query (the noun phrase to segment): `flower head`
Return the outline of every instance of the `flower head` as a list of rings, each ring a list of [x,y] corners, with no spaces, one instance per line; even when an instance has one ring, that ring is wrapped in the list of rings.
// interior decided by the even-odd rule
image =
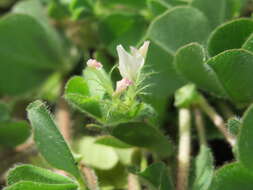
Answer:
[[[119,58],[119,69],[120,73],[123,78],[126,78],[132,81],[135,81],[143,66],[145,62],[145,60],[149,45],[149,41],[146,41],[139,49],[133,48],[135,47],[130,47],[131,49],[131,54],[130,54],[124,49],[122,45],[119,45],[117,46],[117,50]]]
[[[87,66],[93,68],[97,69],[101,69],[103,66],[101,63],[94,59],[89,59],[87,62]]]
[[[114,95],[117,95],[121,93],[126,90],[128,86],[132,85],[133,83],[132,81],[126,78],[123,78],[123,79],[117,82],[116,87],[116,92],[115,90]]]

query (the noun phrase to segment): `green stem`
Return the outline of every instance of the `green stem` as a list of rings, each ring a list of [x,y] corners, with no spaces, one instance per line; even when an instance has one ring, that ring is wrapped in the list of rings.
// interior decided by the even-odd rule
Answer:
[[[236,138],[229,132],[225,126],[225,123],[223,119],[214,109],[211,105],[209,105],[205,98],[202,95],[200,98],[199,105],[202,110],[206,113],[213,122],[214,124],[218,129],[224,136],[225,138],[232,147],[234,146],[236,142]]]
[[[177,186],[176,190],[187,190],[188,184],[188,177],[189,173],[190,161],[191,137],[191,132],[190,134],[191,126],[191,114],[189,110],[184,108],[183,108],[179,110],[179,142],[178,161],[177,181]]]
[[[199,139],[200,144],[203,145],[207,145],[206,137],[205,132],[205,130],[204,123],[201,111],[197,108],[195,108],[194,111],[195,119],[195,123]]]

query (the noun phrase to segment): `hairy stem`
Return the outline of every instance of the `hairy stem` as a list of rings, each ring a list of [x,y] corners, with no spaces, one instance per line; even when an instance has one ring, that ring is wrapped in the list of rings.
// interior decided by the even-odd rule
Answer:
[[[190,131],[191,125],[191,115],[189,110],[184,108],[183,108],[179,110],[179,142],[178,161],[177,181],[177,186],[176,190],[187,190],[188,184],[188,177],[190,162],[190,158],[191,140],[190,142],[191,135]]]
[[[63,98],[61,98],[57,106],[56,115],[56,119],[59,126],[61,132],[64,138],[67,142],[71,142],[72,137],[71,134],[72,134],[71,127],[71,119],[69,111],[69,108],[66,102]]]
[[[86,166],[82,163],[81,166],[81,170],[84,175],[87,182],[87,184],[90,190],[99,190],[98,180],[96,175],[93,169],[90,168]]]
[[[201,111],[197,108],[194,109],[195,121],[196,127],[199,139],[200,144],[202,145],[206,145],[207,143],[206,139],[205,130],[204,123]]]
[[[207,101],[206,101],[203,96],[199,104],[200,108],[206,113],[213,122],[215,125],[224,136],[225,138],[232,147],[234,146],[236,142],[236,138],[228,131],[225,125],[225,123],[223,119],[214,109],[211,105],[209,105]]]

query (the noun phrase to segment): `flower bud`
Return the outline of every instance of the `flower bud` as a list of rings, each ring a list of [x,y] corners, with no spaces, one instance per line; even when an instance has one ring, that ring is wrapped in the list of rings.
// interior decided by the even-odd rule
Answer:
[[[132,81],[126,78],[123,78],[123,79],[117,82],[116,87],[116,92],[115,90],[114,95],[117,95],[125,91],[126,90],[128,86],[132,85],[133,83]]]
[[[87,66],[93,68],[97,69],[101,69],[103,66],[101,63],[94,59],[89,59],[87,62]]]

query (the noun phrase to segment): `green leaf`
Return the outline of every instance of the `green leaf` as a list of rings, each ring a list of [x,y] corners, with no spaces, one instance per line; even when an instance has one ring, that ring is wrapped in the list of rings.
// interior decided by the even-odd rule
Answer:
[[[44,11],[44,7],[43,7],[41,2],[39,1],[27,0],[25,1],[21,1],[15,4],[12,9],[12,12],[18,14],[25,14],[31,16],[37,20],[43,27],[48,28],[49,21]]]
[[[95,2],[92,2],[88,0],[71,0],[70,5],[69,3],[69,8],[72,14],[72,18],[75,20],[81,19],[87,17],[85,16],[89,16],[93,14],[93,4],[95,4]]]
[[[120,124],[112,128],[112,130],[111,135],[114,136],[124,142],[131,145],[136,146],[147,148],[148,148],[156,152],[159,156],[164,157],[169,156],[173,151],[173,147],[171,143],[158,129],[144,123],[138,122],[134,122],[136,123],[126,123]]]
[[[110,93],[111,94],[113,93],[113,89],[111,80],[107,74],[103,69],[99,69],[99,70],[93,68],[87,67],[86,67],[83,72],[83,76],[88,85],[90,94],[92,96],[97,97],[100,99],[102,99],[106,92],[106,91]]]
[[[212,27],[213,28],[217,26],[227,20],[233,17],[233,1],[235,0],[193,0],[191,4],[193,7],[197,8],[203,12],[207,17]]]
[[[192,190],[208,190],[211,184],[213,178],[214,172],[214,162],[211,150],[206,146],[204,145],[202,145],[200,149],[199,155],[197,156],[195,164],[196,171],[195,172],[195,177],[193,186]]]
[[[80,176],[76,163],[70,150],[59,130],[56,125],[52,117],[46,107],[44,103],[40,101],[36,101],[27,106],[28,117],[34,129],[34,139],[38,149],[43,156],[50,164],[56,168],[64,170],[68,172],[77,178],[81,177]]]
[[[2,23],[0,20],[0,25],[3,25],[1,31],[7,34],[0,34],[5,38],[0,40],[1,44],[4,46],[1,52],[5,55],[2,56],[5,60],[1,66],[0,70],[4,72],[0,74],[2,78],[0,81],[7,81],[9,85],[4,85],[2,91],[0,82],[0,91],[6,94],[17,95],[25,93],[37,88],[45,81],[50,74],[56,70],[63,70],[67,68],[67,65],[62,64],[70,63],[70,59],[62,41],[55,29],[49,24],[49,21],[45,14],[44,8],[39,1],[27,0],[29,1],[23,1],[16,3],[12,10],[13,14],[3,18]],[[12,77],[5,74],[5,70],[8,70],[8,72]],[[13,31],[20,30],[18,35]],[[7,56],[11,54],[16,56]]]
[[[252,190],[253,188],[253,173],[248,170],[240,165],[239,163],[231,163],[233,164],[228,164],[218,170],[216,173],[212,184],[210,190],[237,190],[241,189],[246,190]]]
[[[37,87],[42,84],[45,79],[54,71],[59,68],[61,62],[62,62],[56,54],[55,49],[52,42],[41,25],[33,18],[27,15],[9,15],[4,17],[0,21],[0,55],[2,62],[0,65],[0,93],[5,94],[16,95],[24,93],[29,91]],[[19,31],[17,36],[16,31]]]
[[[123,142],[116,138],[111,136],[101,136],[103,137],[99,137],[95,142],[97,144],[105,145],[108,146],[116,148],[131,148],[132,146]]]
[[[166,166],[163,162],[156,162],[158,163],[154,163],[147,168],[143,171],[137,174],[142,178],[154,189],[159,190],[172,190],[174,189],[174,185],[172,183],[170,175],[169,177],[169,172]]]
[[[165,49],[155,43],[155,42],[151,41],[147,56],[146,61],[144,68],[144,73],[150,73],[150,77],[149,77],[144,81],[146,85],[150,85],[147,89],[147,93],[153,94],[147,98],[151,99],[149,102],[152,102],[152,99],[156,99],[164,98],[167,96],[172,95],[177,88],[181,87],[184,83],[184,82],[181,77],[177,74],[173,63],[173,55],[170,53]]]
[[[253,139],[252,141],[253,135],[253,127],[252,129],[253,123],[253,107],[252,104],[244,114],[243,116],[242,123],[238,137],[237,150],[239,154],[239,159],[242,164],[247,168],[251,170],[253,169],[252,161],[253,157],[252,147],[253,145]]]
[[[66,85],[65,89],[65,93],[74,93],[79,94],[85,96],[90,96],[89,88],[87,83],[86,82],[83,77],[75,76],[74,77],[70,79]]]
[[[243,44],[247,39],[252,32],[253,30],[253,21],[250,19],[245,18],[241,18],[236,20],[230,21],[216,28],[212,33],[208,41],[208,50],[211,56],[214,56],[226,50],[232,49],[236,49],[241,48]]]
[[[245,50],[239,49],[237,50],[229,50],[222,53],[210,59],[207,63],[215,72],[227,95],[229,99],[237,103],[250,103],[253,99],[252,79],[253,65],[253,54]]]
[[[48,5],[48,15],[53,18],[58,20],[62,19],[66,19],[69,15],[70,17],[70,12],[67,5],[63,3],[62,2],[57,0],[52,0],[54,1],[50,1]]]
[[[206,40],[210,31],[209,26],[208,20],[203,14],[203,13],[198,10],[194,8],[188,7],[176,7],[169,10],[155,19],[151,25],[149,29],[148,36],[150,39],[169,52],[174,53],[178,48],[191,42],[195,42],[204,43]]]
[[[173,55],[177,49],[181,46],[194,41],[200,42],[204,42],[207,37],[209,33],[209,29],[208,22],[204,15],[196,9],[188,7],[177,7],[167,11],[163,14],[157,17],[150,26],[146,39],[150,40],[151,42],[149,50],[147,57],[146,64],[145,73],[151,73],[151,75],[145,82],[151,86],[147,90],[147,92],[152,94],[156,99],[173,94],[175,90],[182,86],[185,82],[182,77],[178,75],[173,64]],[[195,31],[195,24],[200,30]]]
[[[152,13],[154,17],[155,16],[159,15],[163,13],[170,8],[171,8],[171,5],[170,5],[164,1],[162,0],[148,0],[148,7]]]
[[[250,51],[253,52],[253,35],[252,33],[244,43],[242,46],[242,48]]]
[[[73,106],[77,108],[81,111],[99,120],[102,116],[101,107],[100,109],[100,104],[99,100],[95,97],[91,97],[88,85],[85,79],[82,77],[75,76],[70,79],[66,85],[65,90],[65,99],[70,102]]]
[[[38,183],[53,184],[73,184],[74,186],[74,180],[73,182],[70,178],[62,176],[45,169],[31,165],[27,164],[23,165],[21,165],[16,167],[12,169],[8,172],[7,181],[8,185],[12,185],[19,182],[24,181],[30,181]]]
[[[71,0],[70,3],[71,1],[70,5],[71,7],[69,8],[74,9],[81,7],[87,7],[91,9],[94,2],[95,5],[95,0],[78,0],[80,1],[76,0]]]
[[[113,148],[103,145],[98,144],[95,142],[96,140],[95,138],[86,136],[82,139],[81,140],[78,147],[80,153],[83,157],[83,159],[84,163],[88,165],[97,169],[105,170],[109,170],[113,168],[118,163],[119,159],[117,154],[114,150]]]
[[[77,188],[75,184],[48,184],[38,183],[27,181],[21,181],[5,188],[3,189],[6,190],[77,190]]]
[[[226,96],[226,93],[223,88],[219,82],[217,78],[216,73],[214,73],[208,64],[205,64],[206,57],[204,48],[200,45],[197,43],[191,43],[179,49],[176,53],[174,62],[179,73],[186,79],[196,84],[198,87],[222,97]]]
[[[117,12],[109,15],[104,18],[99,24],[99,34],[103,42],[111,53],[116,56],[116,45],[121,44],[126,47],[130,46],[135,46],[141,39],[144,35],[147,29],[147,24],[144,18],[140,15],[127,12]]]
[[[5,121],[1,122],[0,123],[0,144],[4,145],[8,147],[14,147],[25,142],[30,135],[30,128],[29,124],[25,121]]]
[[[23,14],[28,15],[34,18],[37,22],[41,24],[47,34],[48,39],[50,39],[50,45],[52,48],[53,53],[52,55],[58,58],[60,62],[58,63],[53,63],[56,64],[62,64],[66,62],[69,58],[68,53],[64,50],[65,47],[62,40],[57,32],[50,24],[50,23],[49,19],[45,13],[45,11],[43,5],[37,0],[36,1],[32,0],[27,0],[25,1],[21,1],[15,4],[15,5],[12,10],[12,12],[19,14]]]

